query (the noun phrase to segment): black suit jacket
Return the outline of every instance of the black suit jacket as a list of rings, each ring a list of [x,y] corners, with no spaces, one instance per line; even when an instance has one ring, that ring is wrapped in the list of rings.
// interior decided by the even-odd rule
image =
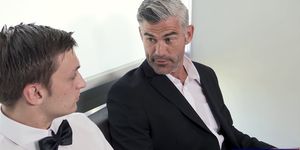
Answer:
[[[210,131],[184,97],[169,79],[164,75],[157,75],[145,60],[140,67],[129,72],[125,75],[113,85],[108,95],[108,99],[107,104],[111,135],[112,135],[112,144],[115,150],[219,150],[218,140]],[[216,75],[212,69],[201,64],[193,62],[200,75],[201,86],[211,109],[225,139],[224,144],[224,149],[243,148],[271,148],[272,146],[258,140],[250,137],[234,128],[231,116],[223,101],[222,95],[218,83]]]

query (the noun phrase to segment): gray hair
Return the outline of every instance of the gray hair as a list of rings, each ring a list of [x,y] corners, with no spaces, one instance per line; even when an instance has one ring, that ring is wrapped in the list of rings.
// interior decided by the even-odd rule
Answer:
[[[184,4],[179,0],[144,0],[140,6],[138,10],[137,19],[139,23],[141,23],[145,20],[150,23],[157,23],[170,17],[174,16],[178,18],[181,23],[182,26],[184,27],[188,26],[189,22],[189,19],[188,10]]]

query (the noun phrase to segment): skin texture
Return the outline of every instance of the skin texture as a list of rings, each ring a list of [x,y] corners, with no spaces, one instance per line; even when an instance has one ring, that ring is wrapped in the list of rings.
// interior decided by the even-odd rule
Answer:
[[[86,84],[81,75],[78,71],[79,67],[80,67],[78,58],[73,50],[72,50],[58,56],[58,63],[60,64],[56,72],[52,75],[51,80],[52,83],[51,88],[51,93],[47,92],[45,95],[45,100],[42,106],[43,110],[44,108],[45,115],[50,116],[54,118],[75,112],[77,108],[77,101],[79,100],[80,90],[81,89],[86,86]]]
[[[23,90],[23,95],[13,107],[2,106],[2,112],[10,118],[25,125],[37,128],[45,129],[49,128],[50,124],[55,118],[75,112],[77,108],[77,101],[79,100],[80,90],[86,86],[86,84],[78,70],[80,66],[78,58],[73,50],[70,50],[66,52],[58,55],[56,60],[57,60],[58,69],[53,73],[50,79],[51,81],[51,85],[50,90],[40,83],[35,83],[27,84]]]
[[[141,38],[144,46],[146,57],[148,62],[155,72],[159,74],[171,74],[175,77],[181,80],[186,78],[186,73],[183,66],[183,61],[185,46],[187,44],[192,40],[193,32],[194,29],[193,26],[182,27],[180,23],[176,17],[170,17],[157,23],[150,23],[143,21],[140,25],[139,29]]]

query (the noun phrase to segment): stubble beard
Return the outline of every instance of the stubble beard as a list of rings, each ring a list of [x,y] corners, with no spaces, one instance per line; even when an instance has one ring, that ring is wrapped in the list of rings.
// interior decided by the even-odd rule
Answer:
[[[177,58],[166,57],[152,56],[153,57],[147,56],[147,60],[149,64],[157,74],[163,75],[170,74],[172,72],[176,71],[177,67],[178,69],[179,63],[179,59]],[[165,64],[159,64],[155,63],[155,59],[164,59],[169,63]]]

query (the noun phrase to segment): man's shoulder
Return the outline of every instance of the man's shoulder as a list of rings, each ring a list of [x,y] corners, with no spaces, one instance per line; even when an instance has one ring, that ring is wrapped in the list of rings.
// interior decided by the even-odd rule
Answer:
[[[92,149],[93,146],[96,149],[111,149],[110,145],[107,142],[102,132],[93,121],[88,118],[84,113],[75,112],[68,115],[58,118],[64,120],[64,119],[68,120],[69,123],[72,129],[72,132],[74,141],[73,146],[76,147],[83,147],[79,145],[86,144],[90,144],[85,146],[88,149]]]
[[[55,122],[62,122],[62,120],[69,120],[67,121],[71,124],[76,123],[74,124],[79,124],[85,122],[85,123],[90,122],[92,121],[83,113],[77,112],[75,112],[64,116],[62,116],[60,117],[55,119]]]
[[[73,112],[75,113],[72,113],[68,115],[65,116],[66,119],[88,119],[88,117],[83,113],[77,112]]]
[[[198,62],[192,61],[197,70],[214,70],[212,68],[207,65],[203,64]]]
[[[0,132],[0,144],[1,144],[6,140],[2,134]]]
[[[143,82],[145,82],[142,80],[145,80],[145,76],[141,68],[139,67],[134,69],[133,69],[129,71],[124,75],[117,80],[114,84],[114,86],[124,86],[133,87],[138,85]]]
[[[128,80],[142,77],[144,75],[142,71],[141,67],[136,67],[138,68],[135,68],[129,71],[123,75],[120,79],[121,80]]]
[[[55,122],[61,124],[59,123],[63,121],[61,120],[67,120],[72,128],[73,129],[74,127],[75,131],[77,129],[85,128],[86,126],[86,130],[92,130],[97,129],[97,127],[92,120],[91,120],[83,113],[78,112],[74,112],[74,113],[69,114],[55,119]]]
[[[16,150],[20,149],[20,146],[16,144],[16,143],[9,139],[4,136],[0,133],[0,143],[1,147],[0,149],[3,150],[1,149],[6,150]]]
[[[135,99],[132,97],[136,97],[138,93],[138,92],[145,91],[147,88],[149,84],[149,80],[142,67],[138,67],[129,71],[115,82],[110,89],[107,95],[108,99],[121,99],[125,98],[130,99]]]

